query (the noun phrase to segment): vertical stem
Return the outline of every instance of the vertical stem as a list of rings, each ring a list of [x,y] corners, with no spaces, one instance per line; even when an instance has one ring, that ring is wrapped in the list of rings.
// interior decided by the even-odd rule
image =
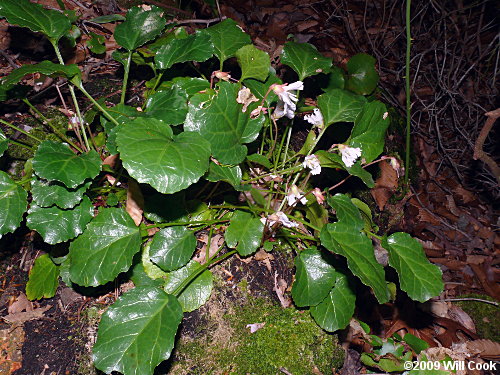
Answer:
[[[70,92],[75,108],[77,115],[78,120],[83,136],[85,144],[87,151],[91,149],[90,145],[87,138],[86,132],[84,126],[84,120],[80,112],[80,110],[75,93],[73,85],[69,85],[69,88]],[[55,51],[57,57],[60,64],[64,65],[64,61],[61,54],[57,44],[57,41],[53,40],[51,40],[51,42]]]
[[[108,119],[116,125],[119,125],[119,122],[110,115],[108,111],[97,102],[84,88],[83,85],[79,85],[81,86],[77,86],[82,93],[102,112]]]
[[[411,108],[410,85],[410,64],[411,42],[411,34],[410,25],[411,21],[410,14],[411,4],[411,0],[406,0],[406,36],[407,40],[406,53],[406,67],[405,71],[406,95],[406,146],[405,165],[406,169],[405,178],[405,185],[408,186],[409,180],[410,155],[411,137],[410,139],[411,121]]]
[[[128,51],[128,54],[125,66],[124,67],[124,75],[121,95],[120,104],[124,104],[125,102],[126,91],[129,74],[130,68],[131,59],[132,55],[132,51]]]
[[[25,98],[26,99],[22,99],[24,103],[28,105],[30,109],[34,111],[40,118],[40,119],[50,127],[55,134],[61,138],[61,140],[69,144],[79,152],[83,152],[83,150],[74,143],[68,137],[58,130],[56,126],[41,113],[29,100]]]

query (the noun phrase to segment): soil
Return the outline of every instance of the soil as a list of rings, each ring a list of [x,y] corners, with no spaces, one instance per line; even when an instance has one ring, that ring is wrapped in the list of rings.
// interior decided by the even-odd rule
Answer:
[[[442,298],[452,298],[475,293],[477,298],[486,295],[497,302],[500,298],[498,259],[500,245],[498,205],[494,200],[498,193],[486,168],[465,155],[450,154],[453,148],[471,150],[480,129],[478,125],[466,131],[471,138],[457,142],[459,130],[449,129],[445,144],[436,144],[436,129],[427,122],[414,125],[414,146],[417,159],[414,163],[414,190],[406,196],[397,196],[398,191],[392,191],[389,201],[381,207],[377,197],[362,196],[372,207],[379,206],[375,220],[385,229],[406,231],[420,239],[430,260],[442,268],[446,285]],[[334,4],[263,0],[252,2],[221,2],[221,13],[237,20],[250,34],[259,47],[273,55],[291,32],[301,41],[309,41],[341,65],[351,56],[361,50],[378,56],[381,74],[381,95],[401,114],[403,110],[402,89],[404,83],[398,71],[404,66],[401,55],[404,47],[402,13],[395,5],[388,7],[398,14],[391,25],[380,25],[375,11],[370,13],[364,1]],[[31,375],[94,375],[98,373],[90,364],[90,349],[96,335],[96,326],[100,315],[121,293],[121,285],[116,285],[93,296],[76,293],[61,283],[55,297],[29,303],[16,316],[24,322],[0,322],[0,374]],[[241,296],[233,290],[244,281],[252,295],[265,298],[277,305],[282,303],[275,290],[276,276],[291,286],[293,267],[286,252],[274,251],[271,258],[232,259],[219,265],[216,271],[222,278],[225,298],[235,304],[241,303]],[[29,270],[35,258],[48,249],[25,227],[0,239],[0,316],[5,317],[24,293]],[[411,315],[420,324],[431,315],[409,314],[409,310],[416,311],[415,305],[400,295],[396,303],[379,308],[367,303],[358,305],[358,315],[373,327],[378,326],[378,333],[396,332],[398,327],[425,335],[435,335],[428,325],[420,327],[406,318]],[[46,46],[35,36],[23,32],[24,45],[38,44],[36,54],[30,49],[9,49],[11,34],[0,20],[0,46],[10,59],[14,56],[21,64],[37,62],[46,56]],[[122,71],[92,62],[94,75],[89,75],[90,85],[113,101],[116,90],[100,87],[103,77],[112,78],[119,87]],[[185,315],[179,336],[196,339],[200,334],[198,327],[207,325],[207,318],[201,309]],[[440,323],[442,339],[447,340],[458,331],[466,332],[467,340],[481,337],[459,320],[457,324],[443,318]],[[483,92],[475,91],[471,100],[476,100],[479,108],[495,109],[495,91],[485,83]],[[418,80],[418,102],[415,106],[415,113],[424,113],[425,98],[439,88]],[[402,128],[392,130],[388,141],[392,153],[402,155]],[[214,11],[203,1],[193,1],[196,18],[213,18]],[[52,86],[39,99],[38,104],[48,107],[57,99]],[[359,358],[350,349],[345,368],[360,369]],[[454,113],[447,123],[462,124],[471,120],[465,114]],[[165,374],[172,362],[183,357],[174,351],[173,359],[159,367],[157,374]],[[0,71],[2,76],[12,69],[7,60],[0,57]],[[96,16],[113,10],[116,2],[109,10],[97,4],[92,9]],[[134,85],[139,96],[145,78],[138,73]],[[20,112],[20,107],[4,106],[1,114]],[[498,325],[498,307],[489,318],[492,326]],[[484,148],[492,152],[496,150],[492,135]],[[481,33],[483,47],[491,42],[491,34]],[[426,35],[425,26],[417,26],[414,37]],[[353,341],[352,348],[367,349],[362,343]],[[485,9],[495,9],[493,1],[485,1]],[[462,164],[469,173],[460,173]],[[76,2],[64,1],[73,7]],[[462,2],[456,1],[461,10]],[[426,48],[419,46],[418,52]]]

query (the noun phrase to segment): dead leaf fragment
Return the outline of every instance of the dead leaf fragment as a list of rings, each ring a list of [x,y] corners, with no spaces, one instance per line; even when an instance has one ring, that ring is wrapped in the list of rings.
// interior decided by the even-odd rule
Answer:
[[[14,314],[19,313],[23,311],[32,311],[33,309],[32,303],[28,300],[25,294],[21,292],[14,302],[8,307],[8,314]]]
[[[138,183],[134,179],[129,179],[128,182],[127,197],[126,206],[126,210],[132,218],[137,226],[142,222],[142,218],[144,205],[144,198],[141,191]]]
[[[380,211],[383,210],[387,202],[397,188],[398,186],[398,176],[396,170],[392,167],[390,163],[384,160],[379,163],[381,173],[380,177],[376,180],[375,187],[371,190],[371,194],[377,204]]]
[[[479,340],[470,341],[466,343],[467,347],[471,353],[477,354],[482,358],[488,360],[496,361],[500,361],[500,343],[485,339],[477,339]]]
[[[255,323],[251,324],[247,324],[246,327],[246,328],[250,328],[250,333],[253,333],[262,328],[265,326],[265,323]]]
[[[27,321],[32,320],[38,319],[43,317],[45,311],[47,311],[52,306],[47,306],[43,307],[37,308],[31,311],[13,313],[2,317],[6,322],[13,323],[23,323]]]

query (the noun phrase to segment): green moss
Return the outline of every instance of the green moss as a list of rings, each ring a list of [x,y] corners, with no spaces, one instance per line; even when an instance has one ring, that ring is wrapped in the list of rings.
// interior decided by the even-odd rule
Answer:
[[[472,318],[475,324],[478,335],[482,338],[491,340],[496,342],[500,342],[500,308],[497,306],[483,302],[475,301],[459,301],[455,303]],[[492,297],[484,295],[471,294],[458,297],[461,298],[476,298],[491,301],[495,301]]]
[[[313,374],[315,368],[325,374],[331,373],[332,368],[339,368],[343,362],[344,352],[337,342],[336,336],[326,333],[317,326],[307,311],[298,311],[293,308],[284,309],[262,298],[256,298],[249,296],[241,306],[234,307],[227,313],[221,316],[205,311],[204,315],[212,315],[203,331],[203,335],[191,338],[181,337],[177,344],[175,364],[167,374],[229,374],[242,375],[251,374],[262,375],[280,374],[282,368],[294,374]],[[262,328],[253,333],[246,326],[253,323],[266,323]]]

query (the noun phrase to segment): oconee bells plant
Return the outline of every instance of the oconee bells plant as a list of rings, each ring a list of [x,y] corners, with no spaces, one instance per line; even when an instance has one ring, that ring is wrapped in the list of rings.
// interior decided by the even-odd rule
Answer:
[[[269,251],[278,240],[295,251],[295,281],[292,288],[293,301],[297,307],[307,307],[319,326],[330,332],[345,328],[354,312],[357,283],[369,287],[380,304],[392,299],[383,267],[374,256],[374,240],[388,252],[388,265],[398,271],[400,288],[412,299],[423,302],[442,292],[441,270],[428,262],[420,244],[407,233],[377,234],[367,205],[347,194],[330,194],[341,182],[338,177],[355,176],[368,187],[374,187],[372,175],[364,168],[387,158],[398,168],[395,157],[380,157],[390,119],[386,106],[371,95],[379,81],[374,58],[364,54],[355,55],[347,64],[347,71],[335,66],[311,44],[288,41],[284,46],[280,61],[297,74],[296,82],[282,82],[271,66],[269,55],[253,46],[250,38],[231,18],[189,35],[183,27],[167,27],[161,8],[133,7],[123,16],[109,16],[96,22],[118,22],[113,37],[123,49],[114,52],[113,57],[125,66],[121,102],[112,109],[86,92],[79,67],[73,64],[65,65],[58,46],[60,39],[74,35],[76,17],[68,12],[49,10],[25,0],[1,0],[0,15],[10,23],[45,35],[53,46],[59,62],[44,61],[16,69],[1,80],[0,99],[22,99],[54,136],[46,141],[6,121],[1,124],[24,133],[25,141],[8,138],[0,132],[0,151],[3,155],[10,147],[24,147],[34,152],[21,178],[0,170],[0,235],[14,231],[23,221],[49,244],[70,242],[67,255],[46,254],[35,260],[25,292],[30,300],[53,297],[60,277],[67,286],[95,287],[129,276],[136,288],[126,292],[103,314],[93,352],[95,367],[107,373],[117,371],[127,375],[152,374],[156,366],[172,354],[176,332],[185,312],[196,310],[208,300],[213,287],[212,267],[232,255],[250,256],[262,246]],[[70,131],[61,131],[29,101],[20,82],[30,73],[67,78],[74,107]],[[147,99],[140,109],[125,105],[128,75],[132,63],[149,66],[155,77],[147,82]],[[206,253],[202,263],[193,260],[197,232],[204,230],[210,234],[223,233],[225,241],[214,254]],[[79,90],[92,102],[100,117],[88,125],[75,96]],[[310,131],[300,151],[290,146],[294,123],[307,123]],[[87,45],[92,51],[102,51],[103,38],[94,34]],[[130,206],[144,199],[143,211],[130,216]],[[304,89],[318,96],[306,104],[300,96]],[[350,124],[349,135],[336,132],[337,123]],[[241,194],[246,197],[243,203],[236,198]]]

